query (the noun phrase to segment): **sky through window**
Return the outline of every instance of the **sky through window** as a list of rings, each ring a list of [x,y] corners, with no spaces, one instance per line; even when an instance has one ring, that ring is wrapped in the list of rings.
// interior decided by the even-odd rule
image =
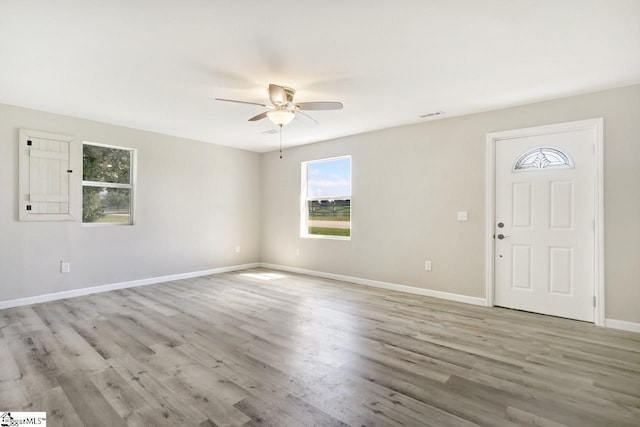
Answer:
[[[308,182],[308,198],[337,198],[350,197],[351,193],[351,183],[350,158],[340,158],[316,162],[308,164],[307,176]]]

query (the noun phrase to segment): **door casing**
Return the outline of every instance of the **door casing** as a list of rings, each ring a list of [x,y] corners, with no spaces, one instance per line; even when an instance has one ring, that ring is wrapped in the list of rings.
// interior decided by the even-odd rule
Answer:
[[[486,196],[485,255],[485,270],[486,300],[488,306],[494,306],[495,270],[495,240],[494,236],[495,224],[495,188],[496,184],[495,173],[496,168],[495,151],[495,143],[502,140],[582,130],[594,130],[596,134],[596,140],[594,149],[595,173],[593,182],[594,188],[595,247],[594,254],[594,282],[595,294],[594,323],[599,326],[605,326],[605,294],[604,271],[604,216],[603,129],[603,118],[584,120],[519,129],[489,133],[486,137],[486,185],[485,192]]]

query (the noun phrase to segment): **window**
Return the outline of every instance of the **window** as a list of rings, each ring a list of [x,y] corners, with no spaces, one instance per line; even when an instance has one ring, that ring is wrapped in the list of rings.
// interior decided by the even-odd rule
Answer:
[[[351,156],[346,156],[302,163],[301,220],[301,237],[319,237],[349,240],[351,235]]]
[[[135,175],[135,150],[126,148],[89,143],[83,143],[83,206],[82,213],[83,223],[100,224],[129,225],[133,224],[133,202]]]
[[[566,168],[572,168],[573,164],[569,156],[565,153],[558,149],[550,147],[537,147],[526,152],[517,160],[514,166],[514,171],[527,170],[531,169],[536,170],[551,168],[559,169]]]

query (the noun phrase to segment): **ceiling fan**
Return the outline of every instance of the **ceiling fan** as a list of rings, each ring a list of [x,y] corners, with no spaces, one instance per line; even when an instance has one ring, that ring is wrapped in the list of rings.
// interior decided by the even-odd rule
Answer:
[[[272,84],[270,84],[268,89],[269,99],[272,105],[253,102],[219,98],[214,99],[220,101],[262,106],[269,109],[248,119],[250,121],[257,121],[267,117],[275,124],[281,127],[289,123],[294,119],[296,115],[302,115],[318,123],[315,119],[299,110],[338,110],[343,108],[342,102],[306,102],[294,103],[295,90],[289,87]]]

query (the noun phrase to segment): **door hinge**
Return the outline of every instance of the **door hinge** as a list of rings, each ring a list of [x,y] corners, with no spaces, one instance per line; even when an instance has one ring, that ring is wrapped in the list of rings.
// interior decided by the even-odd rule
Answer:
[[[27,146],[32,146],[32,141],[31,140],[27,140]]]
[[[26,209],[27,211],[31,211],[32,209],[32,205],[26,205]]]
[[[596,296],[593,296],[593,307],[596,307]]]

